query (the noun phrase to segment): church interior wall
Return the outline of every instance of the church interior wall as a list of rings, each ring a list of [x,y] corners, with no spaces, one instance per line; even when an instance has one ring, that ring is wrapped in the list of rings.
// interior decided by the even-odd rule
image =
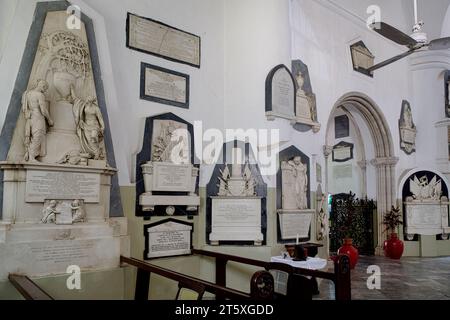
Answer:
[[[203,130],[215,127],[223,132],[227,129],[280,129],[281,149],[294,145],[325,168],[323,148],[327,140],[327,124],[336,101],[349,92],[360,92],[371,98],[380,107],[392,134],[395,156],[399,158],[395,173],[397,182],[404,171],[419,167],[437,168],[436,161],[439,145],[435,144],[437,131],[433,129],[436,122],[444,118],[443,94],[423,89],[425,83],[439,84],[438,74],[445,65],[450,69],[450,56],[440,57],[445,61],[431,70],[421,70],[419,58],[405,59],[378,71],[373,78],[353,72],[349,46],[362,39],[379,61],[400,53],[402,48],[384,39],[368,29],[365,24],[366,9],[372,1],[338,0],[157,0],[147,1],[73,0],[93,19],[97,38],[116,158],[124,213],[128,220],[128,232],[131,237],[131,256],[142,259],[144,248],[143,226],[149,222],[135,216],[135,157],[142,145],[145,117],[171,112],[192,123],[202,119]],[[291,60],[301,59],[308,66],[313,90],[317,98],[318,120],[323,126],[318,133],[297,131],[285,120],[267,121],[264,112],[265,91],[264,84],[268,72],[276,65],[283,64],[291,68]],[[125,48],[125,22],[127,12],[147,16],[201,36],[202,56],[200,69],[162,59]],[[4,120],[17,75],[37,0],[2,1],[0,9],[0,123]],[[193,247],[265,260],[281,252],[284,246],[277,243],[276,210],[276,176],[263,176],[268,186],[267,205],[267,245],[259,247],[225,246],[221,247],[207,246],[205,237],[206,219],[206,185],[210,179],[214,165],[201,165],[199,191],[201,199],[199,214],[192,219],[180,218],[194,224]],[[139,75],[141,61],[191,75],[190,109],[182,109],[139,99]],[[158,260],[155,264],[211,281],[214,276],[213,260],[193,256]],[[418,130],[415,154],[407,155],[400,149],[398,124],[402,100],[410,100],[414,119]],[[369,162],[375,157],[375,151],[365,119],[354,109],[352,113],[361,132],[365,155],[368,162],[367,177],[367,194],[369,198],[376,198],[375,169]],[[91,275],[92,279],[116,279],[117,287],[112,283],[105,288],[104,295],[114,286],[115,298],[128,297],[133,290],[118,282],[134,283],[135,271],[127,269],[122,274],[119,270],[107,271],[102,275]],[[388,21],[404,29],[409,29],[409,16],[395,19],[407,4],[403,1],[379,1]],[[248,291],[248,276],[256,270],[231,264],[228,276],[230,287]],[[176,294],[176,287],[156,277],[150,295],[154,298],[165,298]],[[450,241],[425,244],[435,249],[436,255],[450,255]],[[406,256],[420,256],[419,243],[406,242]],[[315,172],[311,172],[311,202],[315,208],[315,191],[318,186]],[[360,150],[355,150],[355,159],[351,162],[353,174],[359,177],[361,173],[357,165]],[[450,29],[450,6],[445,16],[442,28],[443,35]],[[430,34],[440,33],[440,26],[431,26]],[[351,127],[350,142],[355,143],[356,138]],[[320,249],[320,257],[327,257],[326,249]],[[356,188],[361,190],[361,186],[353,184],[348,189]],[[315,232],[311,232],[311,242],[315,241]],[[316,230],[316,222],[314,218],[311,229]],[[163,218],[152,218],[151,222],[159,221]],[[328,191],[332,193],[334,186],[330,185]],[[450,176],[450,170],[442,173]],[[335,145],[342,140],[333,140]],[[51,289],[51,284],[42,280]],[[343,8],[354,8],[351,12]]]

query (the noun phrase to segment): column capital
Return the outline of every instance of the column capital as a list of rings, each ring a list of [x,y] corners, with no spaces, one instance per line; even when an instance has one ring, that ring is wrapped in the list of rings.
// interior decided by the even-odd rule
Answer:
[[[359,167],[363,170],[365,170],[369,164],[369,161],[364,160],[362,161],[358,161],[357,163]]]
[[[333,151],[333,147],[331,146],[323,146],[323,152],[325,157],[328,158],[332,152]]]
[[[399,160],[399,158],[397,157],[379,157],[381,158],[376,158],[370,161],[371,164],[376,167],[393,166],[397,164]]]

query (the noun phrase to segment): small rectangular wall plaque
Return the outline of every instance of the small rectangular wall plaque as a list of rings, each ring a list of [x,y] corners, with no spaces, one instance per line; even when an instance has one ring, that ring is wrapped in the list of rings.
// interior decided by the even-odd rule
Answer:
[[[146,100],[188,109],[189,107],[190,83],[190,79],[189,75],[184,74],[174,71],[145,63],[141,63],[141,73],[140,98]]]
[[[144,226],[145,246],[144,259],[146,260],[163,257],[169,257],[185,255],[190,255],[192,248],[192,242],[193,224],[173,219],[167,219],[162,221]]]
[[[353,151],[354,147],[354,145],[350,143],[345,142],[341,142],[333,147],[332,155],[332,159],[334,163],[335,162],[343,163],[353,159],[354,157]]]
[[[131,49],[150,54],[169,60],[186,64],[200,68],[201,40],[199,36],[183,31],[158,21],[148,18],[142,17],[128,12],[127,21],[127,47]]]

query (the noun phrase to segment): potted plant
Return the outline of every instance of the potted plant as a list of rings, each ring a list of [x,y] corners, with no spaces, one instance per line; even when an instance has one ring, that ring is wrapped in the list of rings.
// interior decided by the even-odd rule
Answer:
[[[389,212],[385,214],[383,221],[385,228],[384,232],[390,232],[388,239],[384,243],[383,248],[386,256],[392,259],[400,259],[403,253],[404,249],[404,244],[398,237],[397,231],[399,226],[402,225],[400,209],[393,206]]]

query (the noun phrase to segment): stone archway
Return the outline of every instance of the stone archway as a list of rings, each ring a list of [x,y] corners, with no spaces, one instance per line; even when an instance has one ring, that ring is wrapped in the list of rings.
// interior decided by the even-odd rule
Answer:
[[[392,206],[396,204],[396,190],[395,167],[399,159],[395,157],[394,146],[391,132],[388,124],[381,110],[374,101],[364,94],[355,92],[352,92],[345,95],[338,100],[334,106],[330,114],[331,115],[327,125],[327,133],[331,126],[334,120],[333,115],[338,108],[344,108],[350,112],[358,112],[365,123],[370,132],[374,147],[375,157],[370,163],[376,168],[376,187],[377,209],[377,241],[376,254],[382,254],[382,244],[385,239],[381,222],[383,221],[383,215],[390,210]],[[328,134],[327,134],[324,149],[324,153],[326,160],[325,174],[328,179],[328,158],[332,151],[331,142]],[[326,181],[326,192],[328,192],[328,180]]]

